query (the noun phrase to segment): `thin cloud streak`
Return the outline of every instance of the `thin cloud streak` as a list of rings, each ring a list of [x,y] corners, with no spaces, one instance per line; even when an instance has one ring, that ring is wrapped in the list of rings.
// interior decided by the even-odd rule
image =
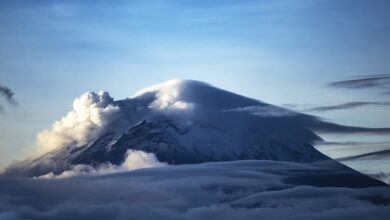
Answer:
[[[358,101],[354,102],[348,102],[336,105],[332,105],[322,106],[315,107],[304,110],[304,112],[316,112],[314,111],[321,112],[325,112],[329,111],[342,110],[353,109],[366,106],[374,106],[381,107],[390,106],[390,102],[369,102],[361,101]]]
[[[366,153],[361,154],[352,156],[345,157],[339,158],[336,159],[339,161],[345,161],[358,159],[362,159],[368,157],[372,157],[376,159],[387,158],[389,157],[390,153],[390,149],[385,149],[387,150],[383,150]]]
[[[381,94],[390,94],[390,74],[381,74],[379,75],[369,75],[357,77],[349,80],[336,81],[328,84],[329,85],[326,86],[335,88],[354,89],[379,89],[386,90]]]
[[[390,145],[390,143],[389,141],[377,142],[371,143],[373,142],[355,142],[351,141],[343,142],[327,141],[323,141],[316,144],[317,145],[334,146],[354,146],[358,147],[372,145]]]

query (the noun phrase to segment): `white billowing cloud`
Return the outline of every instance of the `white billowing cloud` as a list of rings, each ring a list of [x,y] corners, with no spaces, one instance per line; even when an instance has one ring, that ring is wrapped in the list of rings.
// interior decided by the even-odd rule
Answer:
[[[167,165],[166,163],[161,163],[163,162],[158,161],[157,157],[152,153],[148,153],[143,151],[132,150],[128,150],[127,152],[125,161],[123,162],[119,168],[122,170],[131,170],[143,168],[155,167],[159,167]]]
[[[57,148],[60,147],[71,144],[75,146],[75,147],[84,145],[100,134],[103,128],[109,124],[115,117],[115,113],[119,112],[119,107],[115,106],[112,97],[106,92],[103,91],[98,93],[90,92],[84,94],[73,102],[73,110],[60,120],[55,122],[50,129],[44,130],[37,135],[37,154],[45,153]]]
[[[245,106],[247,107],[242,107],[234,109],[227,109],[222,111],[227,112],[246,112],[252,115],[254,115],[260,117],[278,117],[293,116],[297,114],[296,112],[286,109],[274,106]]]
[[[149,153],[142,151],[132,150],[128,150],[126,154],[126,158],[122,164],[118,166],[110,163],[106,163],[99,166],[99,167],[95,168],[91,166],[82,164],[72,166],[70,170],[65,171],[58,175],[53,174],[52,172],[38,177],[39,178],[49,179],[54,178],[65,178],[75,176],[92,175],[96,175],[114,173],[122,172],[144,168],[159,167],[167,166],[167,164],[159,161],[153,153]]]
[[[140,96],[146,93],[155,93],[155,99],[149,106],[150,108],[161,109],[179,109],[183,110],[188,109],[194,107],[194,103],[185,102],[184,100],[180,100],[180,94],[184,88],[183,80],[179,80],[175,79],[176,80],[171,80],[163,83],[151,86],[141,90],[135,94],[136,96]]]

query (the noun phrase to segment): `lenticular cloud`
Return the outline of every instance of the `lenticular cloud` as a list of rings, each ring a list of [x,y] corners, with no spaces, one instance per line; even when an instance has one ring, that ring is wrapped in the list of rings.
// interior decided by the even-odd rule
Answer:
[[[73,102],[73,110],[60,120],[55,122],[50,129],[44,130],[38,134],[37,139],[38,148],[36,153],[40,154],[48,152],[59,147],[62,147],[66,145],[74,145],[75,147],[82,146],[98,135],[99,135],[103,128],[109,124],[115,117],[116,113],[118,113],[119,109],[118,107],[113,105],[113,98],[106,92],[103,91],[98,93],[90,92],[84,94]]]

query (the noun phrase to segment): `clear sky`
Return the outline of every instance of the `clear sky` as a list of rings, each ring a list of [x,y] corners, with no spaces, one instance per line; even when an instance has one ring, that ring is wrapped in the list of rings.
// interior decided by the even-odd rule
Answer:
[[[265,1],[257,0],[179,0],[97,1],[15,0],[0,2],[0,84],[9,88],[14,92],[18,106],[8,105],[5,99],[0,99],[0,104],[5,108],[0,114],[0,167],[24,153],[34,144],[36,134],[63,116],[71,109],[72,101],[84,92],[105,90],[117,99],[128,98],[141,88],[174,78],[202,80],[231,91],[277,105],[288,104],[298,110],[320,106],[335,105],[353,101],[374,102],[390,102],[390,95],[381,95],[379,89],[345,89],[326,87],[331,82],[367,75],[390,74],[390,0],[298,0],[294,1],[282,0]],[[311,113],[342,124],[373,127],[390,127],[390,107],[385,105],[366,105],[359,108]],[[384,137],[374,139],[383,141]]]

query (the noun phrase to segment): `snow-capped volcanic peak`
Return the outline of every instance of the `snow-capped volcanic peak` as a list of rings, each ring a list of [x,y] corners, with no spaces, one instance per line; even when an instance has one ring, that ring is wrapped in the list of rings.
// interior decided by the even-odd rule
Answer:
[[[190,80],[173,80],[140,90],[134,97],[115,101],[107,92],[93,93],[87,93],[75,100],[72,110],[62,119],[54,123],[51,128],[43,131],[38,135],[38,151],[40,156],[12,166],[8,169],[23,175],[43,175],[50,172],[59,173],[74,165],[83,164],[95,166],[106,163],[118,165],[124,162],[126,153],[129,149],[155,154],[159,161],[172,164],[195,163],[211,161],[223,161],[247,159],[259,159],[307,162],[323,160],[328,158],[312,148],[312,143],[321,139],[307,127],[323,123],[315,117],[299,113],[268,104],[223,90],[202,82]]]

